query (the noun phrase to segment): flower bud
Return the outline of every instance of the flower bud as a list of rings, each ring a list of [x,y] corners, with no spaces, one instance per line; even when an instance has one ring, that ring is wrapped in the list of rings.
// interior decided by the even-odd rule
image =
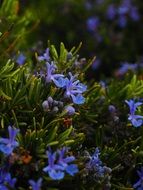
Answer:
[[[45,111],[49,109],[49,105],[47,100],[45,100],[42,104],[42,106]]]
[[[74,115],[75,113],[75,108],[71,106],[66,106],[65,109],[68,115]]]
[[[59,110],[59,109],[56,105],[52,110],[53,113],[57,113]]]
[[[49,102],[49,106],[52,106],[53,102],[53,98],[51,96],[47,98],[48,104]]]

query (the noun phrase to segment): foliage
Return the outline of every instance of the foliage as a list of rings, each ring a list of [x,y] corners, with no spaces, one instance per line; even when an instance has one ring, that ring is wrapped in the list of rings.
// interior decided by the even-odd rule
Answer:
[[[142,96],[143,92],[142,67],[130,68],[126,70],[123,75],[97,82],[93,79],[89,81],[88,73],[92,64],[95,60],[95,57],[89,60],[82,58],[78,55],[80,48],[82,51],[82,43],[71,49],[62,43],[59,45],[54,45],[49,41],[45,42],[45,51],[41,43],[36,44],[37,36],[42,35],[38,30],[39,18],[44,22],[46,11],[44,0],[33,3],[27,2],[21,2],[17,0],[9,0],[2,3],[0,11],[1,23],[0,49],[1,54],[0,61],[0,161],[0,189],[13,189],[22,190],[26,189],[63,190],[69,189],[94,190],[122,189],[122,190],[138,188],[142,185],[143,147],[142,134],[143,117]],[[53,24],[59,15],[49,8],[54,6],[56,10],[64,7],[65,13],[69,14],[71,7],[75,6],[72,17],[77,14],[79,9],[83,12],[85,10],[82,5],[83,1],[66,1],[47,1],[48,6],[49,16],[45,22]],[[69,43],[74,39],[77,44],[74,34],[70,34],[68,38],[64,36]],[[110,1],[102,5],[103,11]],[[36,6],[39,7],[38,14],[35,10]],[[105,50],[101,48],[100,50],[103,55]],[[134,118],[138,121],[138,125],[134,122]],[[56,44],[59,40],[55,37]],[[60,29],[59,25],[64,23],[64,21],[57,26]],[[40,22],[40,26],[45,24]],[[27,3],[29,6],[26,10]],[[43,9],[42,13],[39,12]]]

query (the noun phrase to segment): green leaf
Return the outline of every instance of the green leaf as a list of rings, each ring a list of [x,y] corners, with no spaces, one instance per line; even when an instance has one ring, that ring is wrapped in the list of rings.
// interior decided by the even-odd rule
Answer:
[[[66,130],[58,136],[59,143],[61,144],[65,143],[64,142],[69,136],[73,130],[73,129],[72,125],[70,128]]]

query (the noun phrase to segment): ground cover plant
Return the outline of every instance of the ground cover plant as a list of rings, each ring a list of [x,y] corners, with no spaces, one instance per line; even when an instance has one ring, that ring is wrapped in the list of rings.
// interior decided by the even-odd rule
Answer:
[[[1,1],[0,16],[1,31],[0,38],[0,135],[0,190],[31,190],[65,190],[69,189],[80,190],[106,190],[111,189],[131,190],[135,189],[139,190],[143,189],[143,111],[143,88],[142,63],[137,63],[133,64],[125,63],[116,71],[115,77],[104,77],[97,81],[93,77],[89,79],[89,72],[97,59],[96,54],[87,60],[81,53],[83,43],[70,47],[62,42],[55,46],[48,37],[43,44],[37,40],[33,43],[33,39],[38,36],[38,31],[35,31],[40,21],[34,19],[33,12],[26,11],[25,4],[16,0]],[[117,24],[126,24],[125,19],[135,18],[135,14],[128,12],[127,18],[123,16],[124,22],[114,22]],[[85,6],[90,8],[90,2]],[[61,0],[58,5],[62,4]]]

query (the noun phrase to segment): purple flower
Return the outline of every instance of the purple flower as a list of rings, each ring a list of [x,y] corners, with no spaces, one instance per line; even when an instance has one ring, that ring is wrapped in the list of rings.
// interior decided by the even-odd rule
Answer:
[[[120,16],[124,16],[128,13],[129,9],[129,7],[121,6],[118,8],[118,13]]]
[[[123,0],[120,5],[119,8],[119,14],[124,14],[128,13],[129,10],[132,5],[131,2],[131,0]]]
[[[5,169],[1,168],[0,171],[0,189],[3,190],[8,190],[7,186],[5,185],[7,185],[12,188],[16,187],[15,186],[16,180],[16,178],[11,178],[11,174],[5,171]]]
[[[25,58],[24,54],[20,53],[17,58],[16,61],[16,63],[20,64],[18,65],[23,65],[25,63],[26,57]]]
[[[88,158],[89,160],[86,164],[86,169],[90,171],[94,171],[94,172],[97,178],[98,177],[104,177],[105,172],[105,168],[106,167],[102,166],[102,162],[99,157],[100,153],[99,149],[97,148],[99,147],[97,147],[93,155],[91,157],[90,154]]]
[[[127,16],[128,16],[134,21],[138,21],[140,18],[138,10],[136,6],[133,6],[130,0],[124,0],[121,4],[118,9],[118,14],[119,16],[118,23],[120,27],[125,27],[127,22]]]
[[[133,185],[133,189],[134,188],[138,190],[142,190],[143,188],[143,168],[142,166],[140,171],[138,170],[137,172],[140,179]]]
[[[63,147],[62,149],[57,151],[59,155],[59,157],[58,164],[62,166],[67,173],[73,176],[74,176],[74,173],[75,175],[78,171],[77,165],[73,164],[69,164],[75,160],[75,157],[73,156],[66,156],[65,158],[65,153],[67,153],[68,149],[69,148]]]
[[[5,177],[5,180],[11,188],[14,188],[15,186],[15,184],[17,180],[16,178],[12,178],[10,173],[7,173]]]
[[[67,153],[67,148],[64,147],[63,149],[59,150],[55,151],[57,152],[52,153],[51,150],[47,151],[46,153],[48,157],[48,166],[43,169],[44,172],[48,173],[50,177],[54,180],[59,180],[64,178],[65,174],[64,172],[66,172],[71,175],[73,176],[74,174],[78,172],[78,169],[76,165],[75,164],[71,164],[69,163],[73,161],[76,159],[72,156],[66,156],[65,158],[65,153]]]
[[[101,59],[97,58],[92,64],[92,69],[94,70],[98,69],[101,64]]]
[[[133,64],[125,62],[126,63],[122,63],[120,68],[117,70],[117,74],[119,75],[123,75],[129,71],[130,70],[134,72],[134,70],[135,72],[138,66],[137,64]]]
[[[135,112],[138,106],[139,106],[143,104],[140,102],[135,103],[134,100],[128,100],[130,101],[125,100],[125,101],[128,105],[130,109],[130,113],[128,119],[128,121],[129,119],[134,127],[138,127],[142,125],[143,121],[143,116],[137,115],[135,115]]]
[[[51,178],[55,180],[59,180],[64,178],[64,176],[63,167],[58,165],[59,164],[54,163],[56,162],[56,154],[57,154],[56,152],[52,153],[50,149],[49,151],[46,152],[48,159],[48,166],[43,169],[44,172],[48,173]]]
[[[10,126],[8,128],[9,134],[9,138],[0,138],[0,151],[7,155],[11,154],[14,148],[15,148],[19,145],[17,141],[15,139],[16,136],[19,131],[19,129],[14,128]]]
[[[89,18],[88,18],[87,22],[86,22],[88,30],[92,32],[95,32],[93,31],[97,30],[98,26],[99,26],[100,22],[98,17],[91,17]]]
[[[129,14],[132,20],[134,21],[138,21],[140,18],[139,13],[137,9],[137,7],[133,6],[132,8],[131,6],[130,13]]]
[[[86,165],[87,168],[92,169],[96,166],[99,165],[101,165],[102,162],[101,162],[99,157],[100,153],[99,148],[96,148],[96,149],[93,155],[89,157],[89,161]]]
[[[67,98],[71,97],[74,103],[77,104],[83,104],[85,101],[84,97],[82,95],[83,92],[85,92],[87,87],[81,83],[80,82],[79,80],[76,80],[76,76],[74,76],[70,73],[69,72],[70,78],[71,79],[65,78],[65,97],[69,97]]]
[[[106,13],[106,15],[109,20],[113,20],[115,18],[116,14],[116,9],[114,5],[112,4],[108,6]]]
[[[42,56],[38,56],[38,60],[41,61],[47,61],[48,62],[50,60],[49,49],[48,47],[45,52]]]
[[[119,15],[118,21],[118,25],[122,28],[126,27],[127,21],[127,17],[125,15],[121,15],[120,17]]]
[[[57,68],[55,64],[54,63],[53,61],[50,65],[50,63],[46,63],[47,69],[46,82],[48,83],[52,81],[54,82],[57,87],[63,87],[65,84],[65,79],[63,77],[65,76],[61,74],[54,74]]]
[[[32,186],[32,190],[40,190],[41,188],[42,182],[42,178],[39,178],[38,181],[35,182],[34,180],[29,180],[29,184]]]

